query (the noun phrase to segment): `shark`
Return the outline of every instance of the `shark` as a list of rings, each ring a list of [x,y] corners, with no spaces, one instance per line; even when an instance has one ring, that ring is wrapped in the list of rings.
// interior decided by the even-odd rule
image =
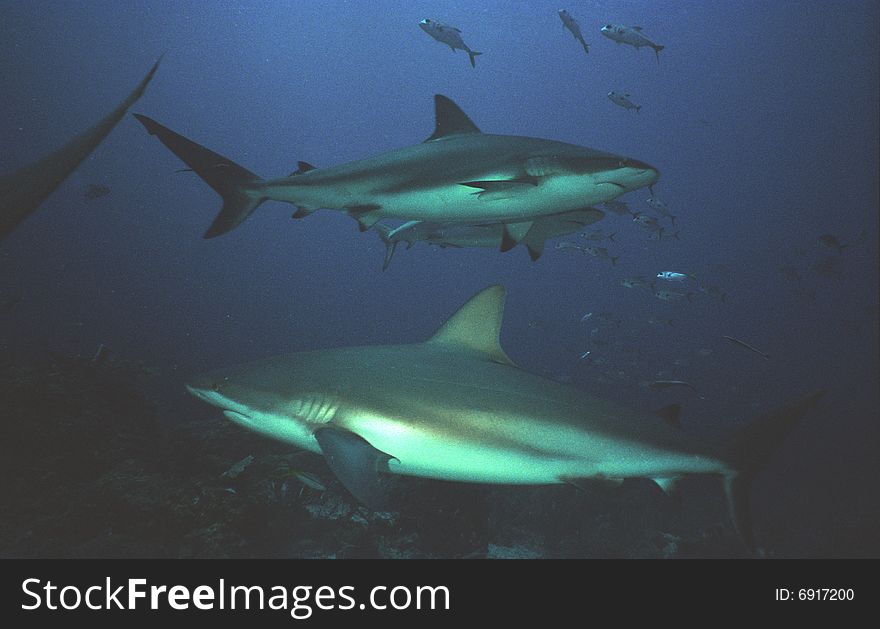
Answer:
[[[440,222],[504,222],[523,239],[537,217],[588,208],[658,181],[659,171],[642,161],[554,140],[483,133],[448,96],[435,95],[435,130],[424,142],[363,159],[324,168],[299,168],[295,173],[279,179],[265,180],[245,168],[145,116],[134,114],[150,134],[155,136],[220,195],[224,203],[204,237],[210,238],[225,234],[241,224],[264,200],[282,201],[298,206],[293,216],[300,219],[320,209],[342,210],[357,220],[363,232],[383,218]]]
[[[392,479],[399,475],[474,483],[524,485],[618,483],[627,478],[650,478],[668,492],[682,476],[711,475],[723,479],[732,519],[748,550],[758,551],[751,525],[749,498],[751,482],[786,435],[818,401],[823,391],[813,392],[745,425],[732,438],[717,446],[702,444],[677,427],[678,406],[664,407],[658,417],[616,405],[568,385],[541,377],[516,365],[501,347],[500,336],[506,290],[497,284],[480,291],[451,316],[426,342],[352,347],[296,352],[215,371],[187,383],[188,392],[219,409],[234,423],[271,438],[323,455],[331,471],[354,496],[367,505],[378,509],[394,495]]]
[[[452,247],[461,248],[473,247],[496,248],[506,252],[517,243],[517,235],[510,233],[508,226],[504,223],[465,224],[461,223],[441,223],[417,221],[409,221],[393,229],[379,223],[374,226],[386,247],[383,270],[387,269],[399,242],[406,242],[408,250],[415,242],[424,241],[442,248]],[[539,218],[534,221],[528,233],[520,242],[526,247],[532,261],[539,259],[544,251],[545,240],[577,232],[587,226],[604,218],[604,211],[594,208],[589,208]]]
[[[57,150],[37,161],[9,174],[0,177],[0,241],[12,233],[16,227],[37,209],[79,165],[83,160],[91,154],[124,116],[128,110],[143,94],[159,66],[161,56],[137,87],[113,110],[92,127],[81,133]]]

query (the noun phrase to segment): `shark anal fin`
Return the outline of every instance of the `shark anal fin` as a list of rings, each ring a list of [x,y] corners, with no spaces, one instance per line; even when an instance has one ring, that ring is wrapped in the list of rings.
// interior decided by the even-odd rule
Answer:
[[[361,502],[372,509],[378,510],[384,508],[390,500],[393,481],[389,474],[388,463],[394,457],[375,448],[363,438],[349,431],[329,427],[320,429],[314,433],[328,465],[343,485]]]
[[[433,133],[425,142],[431,141],[453,135],[476,133],[480,133],[479,129],[461,109],[457,104],[447,97],[437,94],[435,98],[435,129]]]

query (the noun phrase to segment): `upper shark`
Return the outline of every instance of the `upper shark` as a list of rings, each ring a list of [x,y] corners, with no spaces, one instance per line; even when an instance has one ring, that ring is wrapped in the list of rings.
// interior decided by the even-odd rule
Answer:
[[[227,418],[249,429],[323,455],[331,469],[353,494],[368,505],[382,506],[388,498],[390,473],[457,481],[503,484],[579,484],[584,481],[617,482],[630,477],[652,478],[666,491],[682,476],[701,473],[723,478],[733,522],[750,550],[756,549],[749,516],[750,482],[791,428],[815,405],[822,393],[814,393],[750,423],[727,443],[713,447],[697,442],[680,429],[652,415],[639,413],[594,397],[574,387],[540,377],[516,366],[499,345],[505,289],[494,285],[472,297],[427,342],[298,352],[218,371],[194,380],[187,388],[195,396],[223,410]],[[668,406],[661,415],[674,424],[678,408]]]
[[[294,216],[304,216],[321,208],[346,211],[359,221],[362,231],[384,218],[441,222],[504,222],[524,238],[536,217],[583,209],[657,182],[660,173],[653,167],[635,159],[552,140],[482,133],[471,120],[451,99],[438,94],[435,98],[436,128],[427,141],[361,160],[325,168],[309,168],[279,179],[265,180],[232,161],[180,135],[145,116],[135,114],[149,132],[154,135],[222,196],[224,205],[205,235],[206,239],[226,233],[242,223],[264,200],[285,201],[299,206]]]
[[[0,240],[9,235],[22,221],[39,207],[77,167],[103,140],[113,129],[126,112],[143,94],[159,65],[158,60],[142,81],[118,106],[95,125],[82,133],[57,150],[38,161],[0,178]]]

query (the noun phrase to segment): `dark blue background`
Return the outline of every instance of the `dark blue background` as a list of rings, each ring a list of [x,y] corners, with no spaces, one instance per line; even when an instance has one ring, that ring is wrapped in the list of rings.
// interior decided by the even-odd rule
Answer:
[[[759,505],[812,535],[848,537],[878,517],[878,210],[878,10],[876,2],[572,2],[565,6],[580,22],[591,51],[587,56],[557,18],[558,2],[524,2],[125,2],[89,0],[80,3],[0,1],[0,172],[6,173],[45,154],[97,120],[128,93],[163,51],[167,55],[136,112],[144,113],[264,176],[285,176],[301,160],[328,166],[421,141],[433,131],[433,93],[449,95],[486,131],[557,139],[636,157],[657,166],[663,175],[655,190],[679,218],[680,241],[648,242],[637,224],[612,214],[595,226],[619,234],[609,247],[619,264],[549,248],[536,265],[522,251],[434,250],[424,245],[398,252],[388,272],[381,272],[383,247],[374,233],[360,234],[352,220],[331,210],[292,222],[289,205],[266,204],[233,233],[207,242],[201,238],[219,206],[218,197],[183,165],[129,116],[53,196],[0,247],[0,296],[22,300],[0,316],[2,350],[21,357],[52,351],[89,356],[103,342],[117,355],[158,369],[156,388],[171,422],[197,408],[181,386],[193,372],[293,349],[424,340],[462,301],[490,283],[503,283],[509,290],[504,349],[524,367],[645,409],[682,399],[687,429],[716,433],[818,386],[830,390],[819,411],[806,418],[759,483]],[[697,293],[693,302],[669,303],[619,285],[620,279],[665,270],[692,272],[727,291],[726,304]],[[479,56],[476,68],[417,28],[424,16],[455,25]],[[607,21],[642,25],[647,35],[665,46],[657,63],[651,50],[616,45],[598,32]],[[646,390],[640,383],[660,377],[686,378],[708,399]],[[816,242],[826,232],[850,245],[839,255],[840,277],[819,273],[813,265],[836,254]],[[604,366],[578,361],[593,326],[608,344],[594,353]],[[604,96],[612,89],[630,92],[640,114],[621,110]],[[772,354],[769,362],[724,341],[722,334],[742,338]],[[91,182],[110,186],[111,195],[87,203],[82,189]],[[581,324],[585,312],[608,312],[623,323]],[[800,289],[779,273],[788,264],[804,276]],[[633,209],[648,210],[643,190],[625,197]],[[648,324],[648,319],[673,320],[674,326]],[[877,538],[864,540],[876,553]]]

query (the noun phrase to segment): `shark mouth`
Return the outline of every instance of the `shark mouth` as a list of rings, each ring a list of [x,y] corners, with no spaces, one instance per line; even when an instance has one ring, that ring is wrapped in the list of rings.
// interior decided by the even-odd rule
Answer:
[[[624,185],[614,181],[600,181],[602,182],[598,182],[597,181],[598,185],[605,184],[610,184],[618,187],[624,190],[625,190],[629,189]]]

